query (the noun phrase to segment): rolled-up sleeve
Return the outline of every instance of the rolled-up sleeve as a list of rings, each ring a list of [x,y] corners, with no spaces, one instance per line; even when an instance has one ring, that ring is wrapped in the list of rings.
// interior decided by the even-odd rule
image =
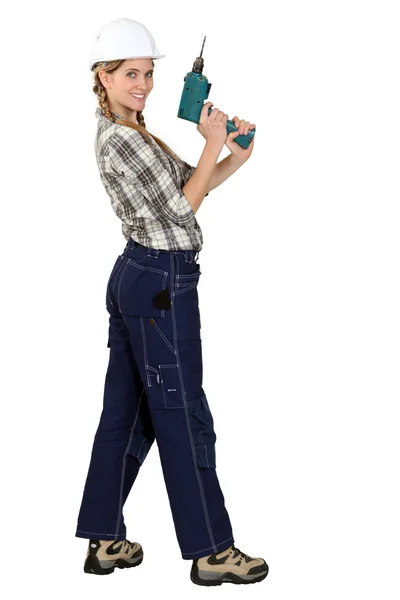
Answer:
[[[131,128],[125,127],[119,132],[111,136],[107,143],[109,163],[112,171],[124,178],[145,197],[151,208],[163,214],[168,219],[180,226],[188,224],[195,216],[192,208],[188,200],[175,180],[161,162],[153,151],[151,147],[137,131]]]
[[[183,181],[185,185],[186,183],[196,170],[196,167],[192,166],[188,163],[187,162],[182,160],[181,162],[181,166],[183,177]]]

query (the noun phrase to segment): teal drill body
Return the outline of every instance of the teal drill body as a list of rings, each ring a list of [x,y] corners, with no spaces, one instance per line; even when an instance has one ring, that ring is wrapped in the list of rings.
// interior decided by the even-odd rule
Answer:
[[[187,73],[184,79],[184,86],[178,112],[178,117],[198,124],[200,120],[200,115],[205,100],[207,100],[211,86],[207,78],[202,73],[204,61],[201,55],[203,50],[204,44],[206,38],[204,38],[203,45],[200,55],[194,62],[192,71]],[[254,129],[249,131],[247,135],[239,135],[233,140],[245,149],[248,148],[250,139],[254,136],[256,129],[254,126]],[[239,130],[230,119],[227,122],[227,134]],[[213,108],[208,108],[208,115],[212,112]]]

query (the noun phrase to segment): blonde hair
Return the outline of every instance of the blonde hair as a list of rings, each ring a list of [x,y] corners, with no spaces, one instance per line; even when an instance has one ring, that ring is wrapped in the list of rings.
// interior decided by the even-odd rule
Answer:
[[[122,120],[114,117],[110,108],[106,91],[100,79],[99,74],[100,71],[105,71],[110,73],[119,68],[124,61],[124,59],[108,61],[104,67],[102,62],[96,63],[92,69],[94,76],[94,81],[93,92],[97,95],[100,108],[104,114],[110,121],[131,127],[140,133],[145,140],[149,143],[150,137],[166,152],[171,156],[179,161],[183,160],[165,143],[147,130],[143,114],[143,111],[137,111],[137,124],[128,120]],[[153,67],[154,66],[154,62],[152,58]]]

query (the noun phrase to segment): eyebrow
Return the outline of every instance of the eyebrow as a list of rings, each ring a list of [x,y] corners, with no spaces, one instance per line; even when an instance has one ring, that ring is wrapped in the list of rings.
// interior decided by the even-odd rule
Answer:
[[[140,70],[133,68],[129,68],[125,70],[125,72],[128,71],[135,71],[140,72]],[[145,72],[154,71],[154,68],[150,69]]]

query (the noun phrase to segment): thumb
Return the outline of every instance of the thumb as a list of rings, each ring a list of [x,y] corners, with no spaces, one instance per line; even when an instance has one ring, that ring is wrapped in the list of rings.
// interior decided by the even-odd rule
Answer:
[[[239,136],[239,130],[235,131],[233,131],[228,134],[228,137],[233,138],[235,138],[238,134]]]

